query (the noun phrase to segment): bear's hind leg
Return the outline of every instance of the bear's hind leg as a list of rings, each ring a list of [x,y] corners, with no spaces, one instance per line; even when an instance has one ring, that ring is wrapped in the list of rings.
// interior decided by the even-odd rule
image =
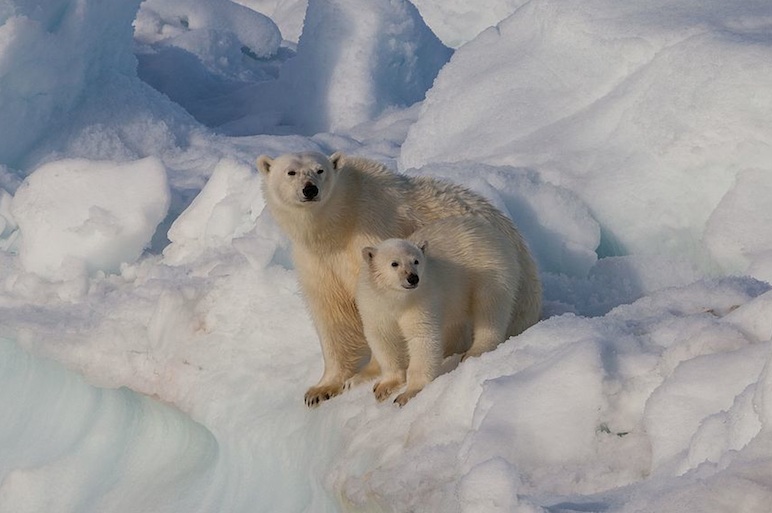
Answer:
[[[472,345],[465,353],[463,359],[479,356],[486,352],[491,351],[508,338],[507,334],[510,321],[512,301],[507,293],[496,294],[489,291],[487,296],[479,295],[474,305],[472,319]]]

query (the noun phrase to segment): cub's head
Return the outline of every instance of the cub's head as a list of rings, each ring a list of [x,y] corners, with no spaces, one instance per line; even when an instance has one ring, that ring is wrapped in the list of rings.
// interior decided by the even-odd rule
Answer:
[[[373,247],[367,247],[362,250],[362,254],[365,264],[362,272],[369,272],[369,276],[373,284],[380,289],[387,289],[399,291],[409,291],[419,287],[424,272],[426,259],[425,252],[427,245],[425,241],[418,245],[404,239],[388,239]]]
[[[263,177],[263,188],[267,201],[277,206],[308,208],[324,204],[332,195],[337,175],[343,163],[343,157],[342,153],[336,153],[328,158],[320,153],[306,152],[307,153],[286,154],[273,159],[265,155],[260,156],[257,160],[257,167]]]

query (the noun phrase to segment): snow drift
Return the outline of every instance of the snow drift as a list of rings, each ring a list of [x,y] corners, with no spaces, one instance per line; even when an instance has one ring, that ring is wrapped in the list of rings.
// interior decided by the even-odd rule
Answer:
[[[686,256],[703,267],[721,272],[747,272],[752,266],[760,279],[772,279],[765,271],[768,247],[745,246],[737,240],[712,241],[713,233],[726,233],[726,210],[742,176],[756,169],[769,169],[771,128],[770,124],[771,48],[763,35],[769,32],[768,6],[763,2],[745,2],[728,7],[723,2],[699,3],[689,2],[621,3],[602,0],[582,3],[541,0],[529,4],[458,51],[439,76],[403,146],[400,163],[404,169],[434,162],[479,161],[497,165],[505,164],[535,169],[545,180],[572,190],[592,209],[608,240],[601,254],[655,253],[664,252]],[[754,183],[766,190],[768,179],[757,173]],[[739,210],[728,216],[746,219]]]
[[[19,254],[20,261],[25,270],[53,280],[94,271],[117,272],[121,263],[133,263],[149,244],[158,225],[166,215],[169,204],[169,192],[164,166],[156,159],[148,159],[120,165],[110,162],[75,160],[63,160],[50,163],[34,171],[16,192],[11,208],[20,233]]]
[[[0,11],[0,154],[0,161],[14,166],[52,126],[60,126],[71,110],[84,101],[110,75],[133,74],[136,61],[132,51],[132,34],[131,23],[141,0],[99,2],[56,0],[51,2],[5,2]]]

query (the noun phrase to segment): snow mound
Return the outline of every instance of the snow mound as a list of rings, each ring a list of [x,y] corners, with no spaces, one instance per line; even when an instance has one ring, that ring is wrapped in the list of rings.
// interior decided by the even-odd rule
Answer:
[[[431,0],[413,0],[413,4],[417,7],[427,24],[446,46],[457,48],[473,39],[484,30],[495,25],[513,13],[518,8],[527,2],[523,0],[479,0],[472,2],[465,0],[439,1]]]
[[[142,43],[156,43],[160,41],[193,53],[208,65],[217,66],[228,59],[222,50],[231,51],[234,46],[241,52],[246,53],[250,52],[257,58],[265,59],[274,56],[279,47],[281,36],[278,29],[271,19],[257,12],[228,0],[217,0],[213,1],[195,0],[176,1],[170,0],[144,0],[135,22],[135,38]],[[214,56],[213,51],[223,52]],[[202,45],[202,40],[208,43]]]
[[[387,2],[371,2],[359,0],[310,0],[296,56],[284,65],[278,83],[271,86],[260,101],[262,113],[273,111],[278,123],[293,125],[302,133],[333,132],[351,128],[359,124],[373,119],[390,107],[410,105],[423,99],[437,73],[451,55],[451,50],[444,46],[428,28],[413,5],[406,0]],[[277,104],[284,112],[276,113]]]
[[[19,259],[26,270],[52,280],[64,279],[95,271],[116,272],[122,263],[134,262],[148,245],[158,225],[166,215],[170,199],[165,169],[162,163],[153,157],[127,163],[70,159],[52,162],[41,167],[31,174],[17,191],[12,202],[12,213],[20,232]]]
[[[307,0],[234,0],[235,2],[268,16],[276,23],[279,28],[284,39],[291,42],[297,43],[302,31],[305,12],[308,4]]]
[[[212,126],[222,122],[212,105],[221,106],[228,103],[220,99],[227,90],[237,90],[255,82],[276,78],[276,58],[282,39],[279,30],[272,20],[260,13],[227,0],[207,1],[202,0],[190,1],[148,0],[142,4],[135,23],[135,39],[139,45],[137,56],[139,61],[138,74],[140,78],[184,107],[202,123]]]
[[[111,0],[88,4],[88,8],[83,7],[83,2],[75,0],[54,0],[41,3],[18,0],[8,0],[0,10],[0,129],[0,162],[13,165],[30,150],[32,146],[66,119],[69,112],[83,101],[87,90],[112,75],[132,75],[137,61],[132,52],[132,37],[131,24],[141,0]]]
[[[222,160],[216,166],[205,186],[184,212],[178,216],[168,231],[168,237],[171,243],[164,251],[165,261],[170,264],[178,264],[184,261],[194,261],[206,249],[229,245],[236,238],[242,237],[255,227],[256,218],[264,207],[260,185],[260,177],[248,167],[230,160]]]
[[[458,50],[439,75],[403,145],[400,165],[405,169],[435,162],[474,161],[531,168],[547,181],[571,190],[587,204],[605,232],[617,245],[616,254],[681,254],[709,269],[718,263],[722,272],[743,272],[754,267],[755,256],[770,255],[768,241],[757,243],[747,251],[737,249],[742,239],[731,244],[735,249],[721,250],[720,243],[703,241],[703,235],[714,210],[745,172],[770,173],[772,126],[766,121],[772,117],[772,49],[767,42],[771,29],[767,3],[750,0],[732,3],[731,10],[725,2],[618,2],[599,0],[579,4],[548,0],[538,0],[525,5],[495,28],[489,29]],[[712,222],[711,232],[729,232],[745,218],[744,210],[728,197]],[[745,194],[741,182],[735,194]]]
[[[763,468],[772,461],[767,449],[760,453],[757,445],[769,440],[767,383],[772,353],[771,341],[744,334],[745,322],[761,302],[768,305],[771,297],[768,286],[747,279],[697,283],[689,287],[665,291],[592,320],[568,315],[550,318],[476,361],[467,360],[454,371],[435,380],[412,402],[398,412],[383,404],[368,415],[353,414],[354,404],[372,397],[348,400],[352,418],[345,423],[343,453],[336,459],[333,480],[353,509],[396,511],[425,510],[457,512],[480,511],[481,487],[491,486],[490,511],[501,511],[493,505],[507,505],[513,511],[553,511],[638,511],[636,495],[661,479],[675,480],[680,486],[662,494],[672,497],[682,493],[689,504],[703,503],[702,494],[684,491],[706,479],[712,479],[723,490],[733,494],[730,484],[748,470],[748,479],[764,479]],[[772,496],[769,488],[761,485],[751,495],[753,502]],[[690,511],[676,507],[667,511]]]
[[[740,171],[735,178],[735,182],[721,200],[708,219],[704,237],[705,242],[713,258],[729,271],[741,273],[746,271],[756,277],[772,283],[772,245],[767,237],[759,236],[772,226],[772,211],[767,200],[772,194],[772,175],[769,168],[748,168]]]

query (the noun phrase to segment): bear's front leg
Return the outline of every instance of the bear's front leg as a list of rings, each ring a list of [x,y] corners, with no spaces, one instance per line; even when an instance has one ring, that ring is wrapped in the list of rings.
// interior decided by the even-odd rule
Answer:
[[[394,402],[402,406],[418,393],[430,382],[438,376],[443,357],[442,335],[438,323],[429,316],[421,316],[412,320],[408,319],[400,323],[407,340],[409,359],[407,370],[407,386],[405,391],[396,398]]]
[[[366,356],[366,346],[360,344],[359,351],[353,352],[342,351],[337,341],[343,340],[346,336],[351,337],[357,337],[350,333],[346,334],[344,330],[338,329],[336,338],[326,338],[320,337],[324,362],[324,372],[318,383],[308,389],[305,395],[305,402],[307,406],[314,407],[324,401],[341,394],[347,389],[346,383],[356,375],[361,362]],[[371,369],[369,365],[364,369]],[[336,326],[341,329],[344,326]],[[360,335],[360,339],[365,338]]]
[[[324,374],[316,385],[309,388],[305,395],[306,406],[314,407],[323,402],[342,393],[345,389],[346,381],[357,373],[361,363],[369,352],[365,339],[359,314],[352,298],[346,302],[340,294],[331,294],[327,291],[322,294],[307,294],[308,304],[319,336],[324,362]]]
[[[373,391],[376,398],[379,402],[385,400],[395,391],[402,387],[405,383],[405,369],[407,365],[407,357],[404,337],[397,323],[388,317],[383,317],[379,311],[380,305],[376,308],[367,309],[366,305],[362,305],[366,308],[361,312],[363,320],[366,339],[371,351],[373,360],[377,361],[380,368],[380,379],[374,384]]]

